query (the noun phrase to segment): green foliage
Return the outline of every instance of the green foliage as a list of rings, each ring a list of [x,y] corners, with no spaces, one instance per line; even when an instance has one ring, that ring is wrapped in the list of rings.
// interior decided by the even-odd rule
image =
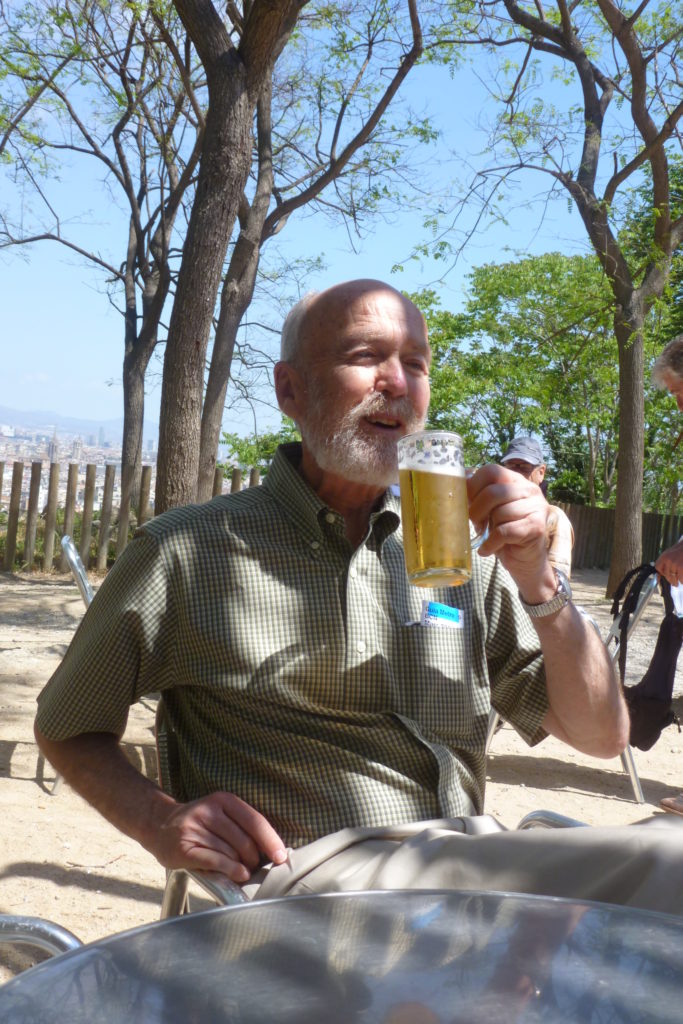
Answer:
[[[655,224],[662,213],[652,205],[652,191],[651,174],[646,171],[644,183],[629,192],[623,224],[619,234],[620,243],[630,256],[636,281],[640,282],[653,265],[661,264],[664,258],[654,239]],[[657,332],[661,339],[662,346],[669,340],[683,332],[683,244],[673,251],[671,266],[662,296],[656,300],[653,315],[658,321]],[[671,157],[669,168],[669,188],[671,216],[674,221],[683,217],[683,156]]]
[[[235,464],[243,470],[254,468],[258,468],[262,477],[266,475],[276,449],[281,444],[300,440],[300,434],[294,422],[287,417],[283,417],[280,431],[261,434],[254,434],[246,438],[241,437],[234,433],[222,433],[222,443],[228,447],[231,460],[222,465],[224,477],[230,477],[232,469]]]
[[[521,432],[539,435],[547,457],[551,494],[558,500],[612,506],[615,498],[618,439],[618,352],[612,328],[613,310],[610,288],[596,258],[550,254],[476,268],[469,276],[469,296],[463,313],[455,314],[440,309],[435,291],[424,291],[411,296],[426,317],[433,349],[431,426],[455,430],[465,438],[467,459],[472,463],[497,460],[510,439]],[[672,456],[671,446],[677,433],[673,403],[647,383],[645,396],[648,449],[646,456],[646,504],[649,508],[670,511],[673,482],[681,467]],[[661,347],[661,318],[650,316],[645,342],[649,364]]]

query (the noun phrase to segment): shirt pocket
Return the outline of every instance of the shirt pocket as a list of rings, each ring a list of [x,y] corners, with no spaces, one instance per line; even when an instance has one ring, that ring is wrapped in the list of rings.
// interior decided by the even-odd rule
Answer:
[[[405,702],[401,711],[416,722],[425,732],[451,743],[458,738],[467,739],[469,744],[479,725],[487,719],[490,707],[488,677],[484,660],[473,649],[466,630],[443,627],[427,627],[415,624],[397,630],[397,649],[398,668],[403,684],[399,689]]]

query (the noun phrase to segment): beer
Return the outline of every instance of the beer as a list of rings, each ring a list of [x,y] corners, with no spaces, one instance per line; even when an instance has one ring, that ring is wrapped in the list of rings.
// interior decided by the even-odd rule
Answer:
[[[403,436],[397,446],[406,569],[411,584],[425,587],[447,587],[469,582],[472,570],[471,552],[480,546],[488,536],[487,529],[471,540],[462,437],[454,433],[438,430],[426,430]]]
[[[468,582],[471,576],[471,548],[465,473],[460,466],[432,465],[428,470],[405,468],[399,470],[405,562],[409,579],[412,584],[424,587],[441,587],[458,585]]]

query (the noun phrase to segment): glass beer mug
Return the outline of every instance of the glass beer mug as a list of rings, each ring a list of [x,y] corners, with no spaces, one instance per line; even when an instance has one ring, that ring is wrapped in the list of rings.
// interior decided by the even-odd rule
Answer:
[[[413,585],[427,587],[441,587],[459,585],[470,581],[472,568],[471,553],[487,538],[486,530],[471,539],[462,437],[454,433],[438,430],[426,430],[404,436],[398,442],[398,459],[405,559],[408,578]]]

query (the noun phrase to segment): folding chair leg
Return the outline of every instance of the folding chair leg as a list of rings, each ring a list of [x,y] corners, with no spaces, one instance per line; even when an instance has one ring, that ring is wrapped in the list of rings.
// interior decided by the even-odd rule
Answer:
[[[500,721],[500,716],[492,707],[489,714],[489,717],[485,745],[485,753],[488,754],[490,746]]]
[[[644,804],[645,800],[635,763],[632,748],[628,745],[621,755],[621,760],[623,768],[628,774],[632,785],[635,801],[640,804]],[[487,754],[499,723],[500,717],[494,709],[491,709],[488,723],[485,749]]]
[[[160,919],[165,919],[187,913],[189,904],[188,888],[189,884],[189,876],[185,870],[167,870],[167,880],[161,907]]]
[[[627,745],[625,749],[620,755],[623,768],[629,774],[636,802],[640,804],[645,803],[644,795],[642,789],[636,767],[631,746]]]

